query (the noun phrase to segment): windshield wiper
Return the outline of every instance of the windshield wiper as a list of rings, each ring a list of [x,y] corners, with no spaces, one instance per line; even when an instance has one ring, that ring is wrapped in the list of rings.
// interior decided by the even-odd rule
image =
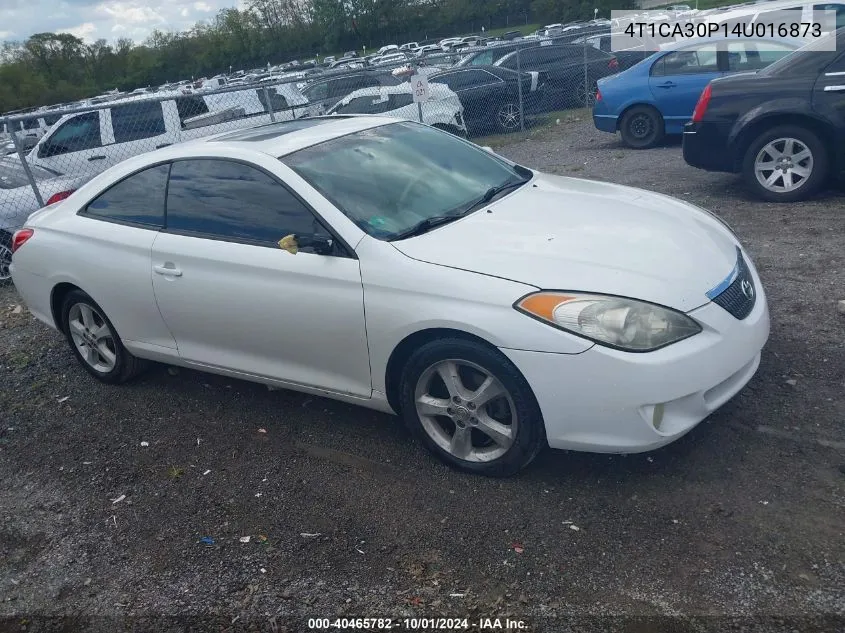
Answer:
[[[459,219],[462,215],[454,214],[452,215],[446,215],[434,216],[424,219],[406,230],[396,234],[388,240],[393,241],[404,239],[422,234],[436,227],[453,221]]]
[[[527,178],[517,181],[504,183],[504,184],[489,188],[483,195],[476,200],[472,202],[462,210],[461,215],[467,214],[490,202],[494,198],[500,194],[511,189],[517,188],[525,184],[531,178]]]
[[[518,181],[510,182],[489,188],[481,197],[473,201],[463,208],[445,215],[434,216],[427,218],[407,229],[391,237],[389,241],[395,241],[423,234],[434,228],[453,221],[471,213],[481,206],[489,202],[498,195],[511,189],[517,188],[523,185],[530,180],[530,177]]]

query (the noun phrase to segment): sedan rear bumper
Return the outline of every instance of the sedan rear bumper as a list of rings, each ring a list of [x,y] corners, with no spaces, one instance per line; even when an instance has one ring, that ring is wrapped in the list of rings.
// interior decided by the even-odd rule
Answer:
[[[691,166],[710,171],[726,172],[733,173],[737,171],[738,160],[728,146],[727,133],[723,126],[716,123],[695,123],[689,122],[684,127],[682,146],[684,160]]]
[[[684,341],[650,353],[626,353],[597,345],[580,354],[564,355],[506,349],[502,350],[521,371],[533,389],[544,417],[548,443],[553,448],[608,453],[635,453],[656,449],[681,437],[739,392],[755,374],[760,362],[761,350],[769,335],[769,311],[757,278],[758,300],[753,312],[741,322],[713,302],[689,313],[704,327],[702,332]]]

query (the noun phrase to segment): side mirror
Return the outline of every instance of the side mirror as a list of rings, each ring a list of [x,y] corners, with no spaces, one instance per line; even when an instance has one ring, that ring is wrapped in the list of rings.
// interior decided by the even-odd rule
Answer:
[[[299,236],[294,234],[290,234],[281,239],[278,244],[281,249],[295,255],[302,249],[309,248],[316,254],[324,255],[328,255],[332,253],[334,248],[334,241],[332,238],[318,235],[306,236]]]
[[[497,153],[489,146],[483,146],[482,149],[487,152],[493,154]]]

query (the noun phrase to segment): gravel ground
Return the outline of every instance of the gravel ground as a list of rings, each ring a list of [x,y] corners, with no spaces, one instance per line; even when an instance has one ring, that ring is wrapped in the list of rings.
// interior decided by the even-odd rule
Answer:
[[[836,313],[836,300],[845,297],[845,197],[837,190],[800,205],[771,205],[752,200],[735,176],[703,173],[684,165],[677,143],[641,153],[625,149],[614,137],[597,132],[583,115],[506,143],[496,140],[498,151],[529,166],[560,174],[618,182],[676,195],[713,210],[729,222],[747,245],[767,286],[774,324],[759,372],[745,390],[681,441],[651,454],[607,457],[546,450],[529,470],[510,480],[492,480],[451,472],[418,447],[395,418],[338,403],[215,376],[158,366],[123,388],[100,385],[78,367],[62,338],[32,319],[11,287],[0,291],[0,561],[0,630],[236,630],[308,631],[308,617],[466,616],[470,630],[484,630],[480,617],[522,619],[528,630],[708,631],[712,630],[845,631],[845,317]]]

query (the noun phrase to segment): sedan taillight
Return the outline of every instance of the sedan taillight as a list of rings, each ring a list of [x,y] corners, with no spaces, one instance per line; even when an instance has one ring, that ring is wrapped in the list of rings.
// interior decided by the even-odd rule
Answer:
[[[598,102],[602,100],[602,96],[600,90],[597,89],[595,97],[595,101]]]
[[[13,254],[27,241],[33,236],[35,230],[26,228],[25,229],[21,229],[15,232],[12,238],[11,249]]]
[[[696,123],[700,122],[703,118],[709,104],[712,92],[711,86],[709,83],[702,92],[693,112],[692,121]]]
[[[51,196],[47,201],[45,206],[49,206],[56,203],[66,199],[75,191],[73,190],[70,190],[59,192]]]
[[[619,65],[618,60],[616,57],[612,57],[609,62],[608,64],[608,68],[613,71],[615,72],[619,70]]]

